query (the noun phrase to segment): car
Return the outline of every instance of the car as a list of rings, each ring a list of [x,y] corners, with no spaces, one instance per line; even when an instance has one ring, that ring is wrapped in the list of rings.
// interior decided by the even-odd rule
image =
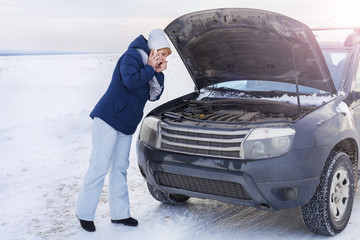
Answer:
[[[344,42],[320,42],[308,26],[292,18],[273,12],[255,9],[225,8],[189,13],[174,20],[165,28],[165,32],[179,54],[195,84],[194,91],[165,103],[152,110],[143,120],[137,141],[137,158],[140,172],[145,179],[150,193],[157,201],[169,204],[180,204],[191,198],[211,199],[232,204],[254,207],[261,210],[277,211],[283,209],[301,207],[302,218],[307,228],[313,232],[324,235],[334,235],[341,232],[347,226],[352,210],[359,172],[360,92],[360,31],[355,29]]]

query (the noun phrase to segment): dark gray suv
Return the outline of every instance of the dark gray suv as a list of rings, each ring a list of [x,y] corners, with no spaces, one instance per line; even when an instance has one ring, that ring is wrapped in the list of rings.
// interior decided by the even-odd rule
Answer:
[[[251,9],[215,9],[187,14],[176,19],[166,27],[165,31],[181,57],[195,84],[195,91],[157,107],[144,118],[137,143],[137,151],[139,168],[147,183],[151,195],[160,202],[174,204],[184,202],[191,197],[213,199],[224,202],[249,206],[272,211],[301,206],[304,223],[313,232],[325,235],[335,235],[345,228],[350,218],[358,175],[358,160],[360,120],[360,105],[359,94],[360,82],[359,53],[360,33],[356,31],[350,35],[344,44],[327,42],[319,44],[312,31],[304,24],[291,18],[273,12]]]

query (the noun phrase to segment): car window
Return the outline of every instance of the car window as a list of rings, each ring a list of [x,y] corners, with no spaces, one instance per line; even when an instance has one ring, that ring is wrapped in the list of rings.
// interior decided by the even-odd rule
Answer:
[[[333,80],[336,88],[338,90],[340,89],[343,83],[346,73],[345,68],[346,62],[350,55],[348,50],[330,49],[322,49],[323,54]]]
[[[357,89],[360,89],[360,61],[358,64],[356,75],[356,85]]]

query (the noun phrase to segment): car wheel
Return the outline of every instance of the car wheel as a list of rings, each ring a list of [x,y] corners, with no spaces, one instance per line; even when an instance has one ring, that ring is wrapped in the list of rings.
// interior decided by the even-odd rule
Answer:
[[[347,226],[352,210],[354,195],[354,184],[355,178],[351,161],[345,153],[341,152],[334,152],[330,154],[327,162],[324,167],[320,181],[320,184],[312,199],[306,205],[302,206],[302,216],[305,224],[308,229],[315,233],[330,236],[334,235],[342,231]]]
[[[169,194],[156,189],[151,184],[147,183],[147,186],[149,191],[153,198],[163,203],[167,204],[171,204],[175,205],[186,201],[190,198],[188,196],[176,194]]]

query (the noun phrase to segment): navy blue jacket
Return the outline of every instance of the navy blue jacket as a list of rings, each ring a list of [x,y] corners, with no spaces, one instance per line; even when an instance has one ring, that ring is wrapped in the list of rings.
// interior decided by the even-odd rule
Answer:
[[[141,35],[130,44],[128,49],[119,59],[114,70],[110,85],[93,110],[90,114],[90,118],[98,117],[114,128],[116,130],[124,134],[129,135],[133,134],[143,115],[143,111],[146,101],[150,99],[150,89],[149,82],[155,75],[160,85],[164,86],[164,74],[155,72],[155,70],[149,65],[144,65],[141,55],[137,50],[137,48],[141,48],[143,50],[149,55],[150,51],[147,44],[147,40]],[[156,100],[160,98],[161,93]]]

